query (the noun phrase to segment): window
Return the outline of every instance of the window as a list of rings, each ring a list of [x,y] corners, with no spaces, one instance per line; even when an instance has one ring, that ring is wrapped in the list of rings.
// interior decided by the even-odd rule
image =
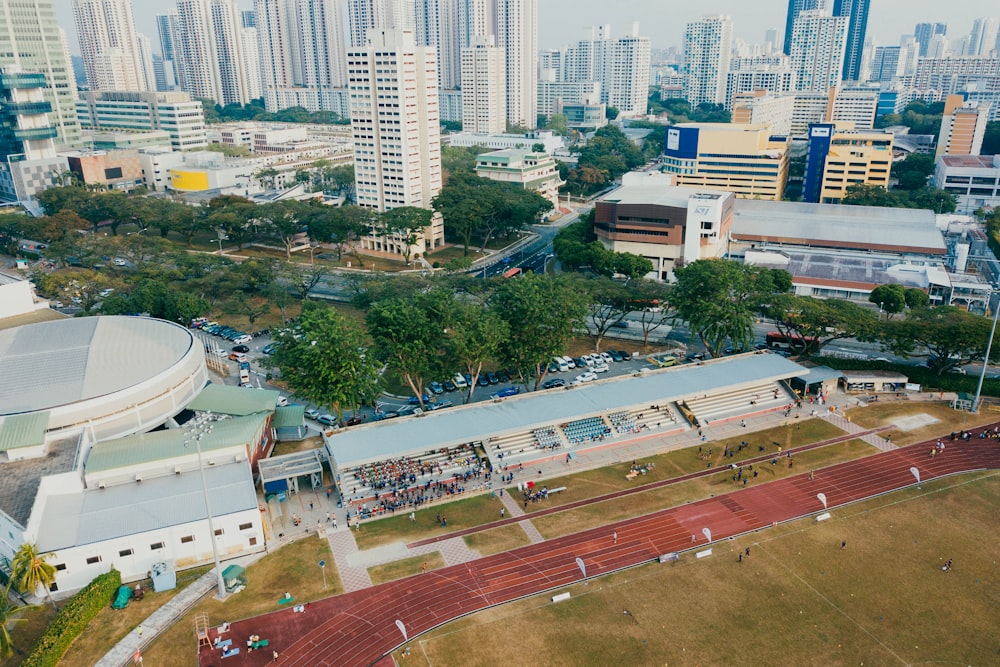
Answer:
[[[88,564],[95,564],[101,562],[101,558],[102,557],[98,556],[87,557],[86,562]]]
[[[239,525],[239,530],[243,531],[244,530],[248,530],[252,528],[252,523],[244,523]]]
[[[214,534],[216,536],[218,536],[223,535],[224,531],[223,529],[215,529]]]
[[[56,571],[64,571],[66,570],[66,566],[63,562],[62,564],[57,564],[54,566]]]
[[[150,550],[156,550],[163,549],[165,545],[162,541],[160,542],[154,543],[150,545]]]
[[[189,535],[181,538],[181,540],[180,540],[182,544],[189,543],[194,541],[194,537],[193,535]]]
[[[120,557],[124,557],[133,555],[133,549],[129,548],[130,549],[121,550],[119,551],[119,555]]]
[[[257,537],[252,537],[250,538],[249,539],[249,545],[252,546],[256,546],[257,544]]]
[[[105,179],[118,179],[123,177],[123,172],[121,167],[115,167],[111,168],[105,168]]]

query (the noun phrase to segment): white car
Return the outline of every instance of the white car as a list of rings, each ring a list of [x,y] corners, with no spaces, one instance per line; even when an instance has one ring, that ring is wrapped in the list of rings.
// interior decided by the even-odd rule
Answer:
[[[247,344],[253,340],[253,337],[248,334],[244,334],[237,337],[232,340],[233,343],[237,345]]]
[[[591,367],[595,366],[597,362],[592,355],[588,354],[582,356],[581,359],[587,367]]]
[[[320,416],[319,410],[314,408],[309,408],[304,411],[305,417],[315,420]]]
[[[596,381],[598,378],[597,374],[589,371],[578,376],[574,379],[573,384],[579,384]]]
[[[610,354],[606,352],[602,352],[599,356],[603,362],[609,364],[609,365],[613,363],[613,358]]]
[[[113,261],[114,266],[120,267],[124,267],[127,266],[127,261],[121,258],[114,258]]]
[[[288,404],[288,399],[284,396],[279,396],[277,400],[276,401],[276,406],[283,407],[287,406]]]
[[[610,368],[608,364],[602,361],[601,363],[596,364],[590,368],[590,372],[595,373],[604,373],[609,372]]]

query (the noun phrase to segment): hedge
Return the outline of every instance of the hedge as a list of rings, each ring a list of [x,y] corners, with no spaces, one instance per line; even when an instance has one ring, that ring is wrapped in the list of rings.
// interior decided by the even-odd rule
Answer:
[[[933,370],[920,366],[895,363],[813,356],[810,361],[839,370],[880,370],[897,372],[906,375],[912,383],[920,384],[925,391],[946,391],[975,394],[980,376],[978,372],[965,375],[959,373],[947,372],[939,375]],[[982,394],[986,396],[1000,396],[1000,379],[988,378],[984,380]]]
[[[113,568],[107,573],[100,575],[68,601],[41,637],[30,654],[22,664],[22,667],[55,667],[59,662],[71,644],[100,612],[109,605],[122,581],[120,572]]]

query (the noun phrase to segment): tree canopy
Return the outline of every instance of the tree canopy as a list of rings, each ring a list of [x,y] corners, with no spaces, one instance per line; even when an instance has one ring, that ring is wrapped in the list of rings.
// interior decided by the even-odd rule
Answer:
[[[885,323],[881,333],[882,342],[894,353],[903,356],[928,356],[928,366],[940,373],[984,358],[992,323],[989,318],[973,314],[951,305],[912,310],[906,318]],[[1000,355],[1000,349],[994,339],[993,348],[994,357]]]

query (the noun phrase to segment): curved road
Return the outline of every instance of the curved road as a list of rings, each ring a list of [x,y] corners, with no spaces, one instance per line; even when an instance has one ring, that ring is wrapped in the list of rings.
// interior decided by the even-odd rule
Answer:
[[[714,542],[824,510],[816,494],[823,492],[831,509],[917,484],[910,467],[918,469],[922,481],[969,471],[1000,468],[1000,442],[974,438],[968,442],[947,441],[944,453],[930,457],[931,441],[832,466],[815,472],[811,481],[806,473],[555,539],[313,603],[308,614],[294,614],[287,609],[243,622],[255,628],[271,628],[274,635],[284,638],[280,664],[303,667],[320,665],[355,666],[374,665],[405,641],[395,621],[403,621],[410,640],[442,624],[486,608],[581,581],[583,577],[575,559],[582,558],[590,578],[655,560],[662,554],[709,547],[702,530],[709,528]],[[232,664],[263,665],[268,657],[262,650]],[[212,658],[210,649],[201,664]]]

